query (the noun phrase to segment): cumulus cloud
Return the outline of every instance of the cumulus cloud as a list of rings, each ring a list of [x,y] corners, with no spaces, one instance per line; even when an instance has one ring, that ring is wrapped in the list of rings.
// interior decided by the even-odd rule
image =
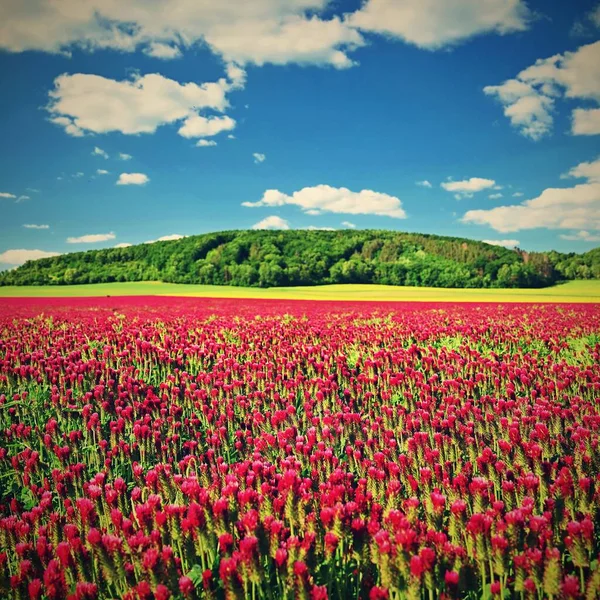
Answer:
[[[188,237],[187,236],[179,234],[170,234],[158,238],[153,240],[149,240],[143,243],[150,244],[162,241],[172,241],[182,239],[186,237]]]
[[[253,153],[254,162],[257,164],[264,162],[266,159],[266,155],[261,153]]]
[[[346,54],[365,43],[360,33],[338,15],[325,19],[316,14],[327,8],[328,0],[292,0],[288,2],[277,0],[231,0],[227,2],[199,2],[195,0],[165,0],[159,3],[140,0],[121,2],[114,0],[59,0],[53,3],[42,0],[7,0],[0,5],[0,47],[11,51],[40,50],[51,52],[68,52],[72,46],[91,50],[106,48],[129,53],[141,47],[148,55],[163,59],[176,58],[180,52],[179,47],[189,47],[198,42],[206,43],[214,53],[243,64],[283,64],[290,63],[328,65],[344,69],[354,63]]]
[[[236,125],[236,121],[229,116],[217,117],[204,117],[197,114],[186,119],[181,127],[178,131],[179,135],[186,138],[191,138],[212,137],[222,132],[234,129]]]
[[[524,193],[522,192],[516,192],[511,195],[514,197],[520,197],[524,196]]]
[[[59,252],[52,252],[35,249],[11,249],[0,253],[0,263],[5,264],[18,266],[23,264],[28,261],[51,257],[58,256]]]
[[[16,199],[17,197],[16,195],[11,193],[5,192],[0,192],[0,198]]]
[[[130,247],[133,245],[130,243],[123,242],[115,245],[114,248],[125,248]]]
[[[110,158],[109,157],[108,153],[102,149],[96,146],[92,152],[92,155],[96,156],[100,156],[106,159]]]
[[[509,248],[513,248],[518,247],[520,243],[519,240],[513,239],[506,239],[494,240],[484,239],[483,242],[491,245],[504,247]]]
[[[271,229],[286,230],[290,229],[288,221],[278,216],[272,215],[274,216],[269,216],[256,223],[252,227],[252,229],[257,230],[264,230]]]
[[[344,221],[340,224],[343,226],[349,228],[356,228],[356,225],[353,223],[348,221]]]
[[[321,226],[315,226],[311,225],[303,228],[304,230],[313,231],[336,231],[336,229],[331,227]]]
[[[587,181],[567,188],[547,188],[538,197],[524,201],[520,204],[503,206],[485,210],[473,210],[466,212],[462,218],[463,222],[490,226],[495,230],[504,233],[536,228],[565,229],[600,230],[600,158],[595,161],[582,163],[573,168],[567,173],[565,177],[581,178]]]
[[[241,203],[247,207],[276,207],[286,205],[293,205],[298,206],[305,212],[309,214],[319,214],[323,212],[328,212],[346,214],[370,214],[403,219],[407,216],[402,207],[402,202],[396,197],[390,195],[369,190],[354,192],[346,188],[336,188],[326,185],[318,185],[313,187],[306,187],[289,195],[274,189],[267,190],[260,201]]]
[[[421,47],[432,50],[457,43],[480,34],[493,32],[503,34],[527,29],[531,14],[524,1],[518,0],[453,0],[452,2],[435,0],[367,0],[359,11],[348,17],[349,22],[362,30],[387,35]]]
[[[117,182],[116,181],[116,185],[143,185],[149,182],[149,178],[146,174],[140,173],[121,173]]]
[[[556,100],[562,98],[600,103],[600,41],[594,43],[582,46],[575,51],[537,60],[535,64],[521,71],[514,79],[510,79],[499,85],[486,86],[483,90],[485,94],[495,97],[504,106],[504,114],[521,134],[534,140],[538,140],[549,134],[553,126]],[[600,132],[600,118],[598,109],[589,109],[575,108],[572,115],[572,134],[577,135],[592,135]]]
[[[572,117],[572,133],[575,135],[595,135],[600,134],[600,109],[584,109],[578,108],[573,110]]]
[[[323,65],[329,65],[338,69],[348,68],[357,64],[348,56],[348,52],[365,45],[365,41],[359,32],[338,16],[325,20],[316,16],[308,17],[295,15],[276,21],[267,19],[261,20],[224,22],[214,27],[206,36],[206,41],[227,60],[243,64],[252,63],[260,66],[268,63],[281,65],[289,63]]]
[[[200,139],[196,144],[197,147],[213,147],[217,145],[217,142],[213,140]]]
[[[102,0],[27,0],[5,0],[0,6],[0,48],[15,52],[30,50],[69,53],[73,47],[91,51],[106,48],[122,52],[131,52],[140,49],[150,56],[165,60],[179,57],[181,51],[201,42],[225,60],[242,64],[291,64],[329,66],[340,69],[356,65],[350,54],[367,43],[361,33],[378,34],[432,50],[455,44],[480,34],[489,33],[505,34],[526,30],[532,17],[524,0],[379,0],[366,0],[353,13],[333,15],[331,9],[338,6],[327,0],[229,0],[225,2],[199,2],[195,0],[165,0],[161,2]]]
[[[576,233],[572,234],[561,234],[559,237],[562,239],[572,241],[580,241],[587,242],[591,243],[600,242],[600,234],[593,234],[585,230],[581,230]]]
[[[97,243],[111,240],[116,238],[115,233],[109,232],[111,233],[99,234],[87,234],[82,236],[76,237],[68,237],[66,241],[70,244],[87,243]]]
[[[119,153],[119,159],[125,161],[131,160],[133,158],[132,155],[125,153]]]
[[[456,199],[471,198],[475,193],[495,186],[496,181],[489,179],[476,177],[472,177],[466,180],[456,181],[449,181],[441,183],[441,187],[446,191],[454,193]]]
[[[99,169],[95,172],[99,175],[106,175],[110,172],[104,169]]]
[[[416,185],[427,188],[432,188],[432,184],[427,180],[422,180],[424,181],[418,181],[417,180]]]
[[[501,193],[493,193],[495,194],[490,194],[488,197],[491,199],[498,199],[503,197],[503,194]]]
[[[45,224],[24,224],[23,227],[28,229],[41,230],[45,230],[49,229],[49,225]]]
[[[67,134],[78,136],[88,133],[118,132],[129,135],[144,133],[154,133],[158,127],[171,123],[184,122],[178,133],[189,138],[194,131],[198,131],[197,136],[215,134],[211,133],[201,134],[202,128],[220,126],[224,129],[231,129],[236,123],[228,117],[206,119],[199,114],[204,110],[224,111],[228,105],[226,95],[237,83],[224,78],[218,81],[200,84],[191,82],[182,83],[155,73],[119,81],[92,74],[77,73],[60,75],[54,81],[54,89],[49,92],[50,100],[47,109],[51,116],[51,121],[63,127]],[[122,161],[129,155],[119,154]]]
[[[144,49],[144,53],[152,57],[164,60],[169,60],[181,57],[181,51],[177,46],[160,42],[153,42]]]

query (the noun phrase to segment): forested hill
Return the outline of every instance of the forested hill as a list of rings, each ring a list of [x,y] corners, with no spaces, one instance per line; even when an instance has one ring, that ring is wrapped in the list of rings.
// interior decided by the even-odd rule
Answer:
[[[0,274],[0,285],[17,285],[78,284],[104,282],[148,281],[266,287],[327,284],[332,283],[371,283],[418,286],[459,287],[541,287],[566,279],[600,278],[600,247],[584,254],[527,253],[465,239],[431,235],[372,230],[319,231],[294,230],[290,231],[231,231],[192,236],[178,240],[67,254],[28,262],[16,269]]]

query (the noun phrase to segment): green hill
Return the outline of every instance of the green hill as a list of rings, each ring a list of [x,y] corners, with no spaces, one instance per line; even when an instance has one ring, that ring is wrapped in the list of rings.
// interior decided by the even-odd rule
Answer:
[[[179,240],[66,254],[28,262],[16,269],[0,274],[0,285],[57,285],[146,281],[262,287],[317,285],[335,283],[369,283],[416,286],[487,288],[492,287],[542,287],[566,280],[600,278],[600,247],[583,254],[541,253],[528,253],[461,238],[375,230],[312,231],[295,230],[291,231],[228,231],[187,237]]]

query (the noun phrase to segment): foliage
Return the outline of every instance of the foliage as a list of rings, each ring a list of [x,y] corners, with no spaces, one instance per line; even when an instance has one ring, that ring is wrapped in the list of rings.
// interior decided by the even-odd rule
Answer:
[[[370,283],[403,286],[430,286],[446,288],[544,287],[561,280],[600,278],[600,248],[582,255],[555,253],[527,253],[460,238],[376,230],[342,231],[232,231],[188,237],[180,240],[68,254],[29,262],[19,268],[0,274],[0,285],[57,285],[144,281],[160,281],[173,283],[226,285],[250,287],[302,286],[338,283]]]

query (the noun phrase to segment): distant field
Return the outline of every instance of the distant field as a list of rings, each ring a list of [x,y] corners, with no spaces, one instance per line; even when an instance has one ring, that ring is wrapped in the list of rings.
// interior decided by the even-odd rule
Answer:
[[[587,281],[574,281],[543,289],[452,289],[417,287],[401,287],[378,285],[332,285],[308,287],[288,287],[263,289],[220,286],[173,284],[154,282],[119,283],[69,286],[0,287],[0,297],[75,297],[112,296],[146,296],[150,295],[237,298],[253,298],[323,300],[343,300],[461,302],[562,302],[566,303],[589,302],[600,302],[600,280]]]

